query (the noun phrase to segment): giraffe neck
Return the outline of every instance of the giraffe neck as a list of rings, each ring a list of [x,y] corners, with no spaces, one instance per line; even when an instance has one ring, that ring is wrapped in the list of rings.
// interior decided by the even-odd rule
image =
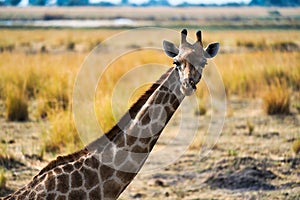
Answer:
[[[144,93],[138,100],[110,131],[87,146],[87,150],[96,150],[100,153],[111,143],[117,144],[118,149],[124,149],[131,152],[138,153],[149,153],[152,149],[155,143],[153,139],[157,140],[160,134],[182,101],[184,96],[180,90],[179,76],[175,68],[170,68],[157,82],[153,84],[149,90]],[[142,140],[145,148],[139,148],[134,144],[136,140]],[[123,142],[128,142],[125,144],[120,145]],[[147,140],[149,140],[147,144]]]
[[[139,99],[135,105],[122,117],[118,124],[107,133],[97,140],[92,143],[87,147],[89,150],[94,152],[94,156],[99,160],[102,165],[110,168],[109,172],[113,178],[114,175],[113,183],[103,187],[103,193],[106,194],[112,191],[112,196],[107,196],[110,198],[116,199],[132,180],[141,168],[158,139],[162,131],[180,104],[184,97],[180,90],[180,86],[178,73],[175,68],[171,68],[166,74],[161,77],[164,79],[159,81],[151,87],[156,90],[151,91],[151,89],[146,92],[147,95]],[[130,111],[138,111],[134,113]]]
[[[145,103],[137,114],[128,127],[125,131],[128,140],[137,140],[134,145],[128,146],[128,151],[139,153],[144,153],[149,154],[156,142],[162,131],[169,121],[177,109],[184,98],[184,96],[180,90],[180,85],[178,73],[174,68],[169,75],[153,93]],[[141,141],[144,144],[140,144]]]
[[[4,199],[8,199],[42,199],[116,199],[133,179],[144,163],[156,142],[160,134],[180,104],[184,97],[180,90],[179,78],[176,70],[171,68],[139,99],[121,119],[117,125],[112,128],[109,132],[96,140],[82,150],[66,156],[61,156],[51,162],[36,175],[30,183]]]

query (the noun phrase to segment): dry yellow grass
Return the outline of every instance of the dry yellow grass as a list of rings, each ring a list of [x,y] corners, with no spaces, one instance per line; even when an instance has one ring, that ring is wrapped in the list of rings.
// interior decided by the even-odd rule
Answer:
[[[292,145],[292,151],[296,154],[298,154],[300,151],[300,138],[299,138],[295,140]]]
[[[280,82],[277,78],[267,90],[264,95],[263,97],[264,103],[264,108],[267,114],[271,115],[278,114],[289,114],[290,112],[290,93],[286,83],[284,82]]]
[[[71,43],[69,42],[73,42],[77,45],[80,44],[84,44],[88,45],[95,44],[102,41],[106,38],[110,36],[121,31],[116,30],[107,30],[103,31],[99,30],[87,30],[65,29],[37,29],[29,30],[23,29],[19,30],[3,29],[1,30],[0,45],[4,47],[11,45],[14,50],[19,50],[25,47],[32,46],[30,47],[39,46],[41,47],[41,44],[43,44],[48,48],[56,48],[61,47],[65,48]]]
[[[70,112],[62,111],[50,116],[49,122],[50,120],[51,125],[49,130],[45,130],[43,134],[43,148],[46,152],[57,153],[61,152],[68,153],[72,153],[74,150],[79,149],[83,147],[83,145],[81,142],[79,135],[77,133],[73,123],[72,116]]]
[[[6,103],[6,116],[7,120],[12,121],[24,121],[28,120],[29,115],[28,112],[28,104],[27,99],[25,96],[24,91],[18,88],[15,87],[7,90],[11,91],[7,94]]]
[[[49,101],[49,103],[56,101],[57,104],[61,104],[61,107],[67,107],[64,104],[68,103],[70,92],[77,70],[82,62],[85,54],[74,53],[65,53],[61,55],[36,54],[14,53],[6,53],[1,53],[0,69],[1,77],[2,95],[6,96],[14,91],[14,86],[24,92],[25,96],[31,100],[42,98]],[[13,87],[7,87],[12,85]]]
[[[6,186],[6,180],[7,182],[6,173],[5,175],[6,170],[4,168],[0,167],[0,189],[4,189]]]
[[[0,170],[0,190],[3,189],[5,189],[6,185],[7,178],[6,175],[6,169],[4,167],[5,160],[9,159],[10,157],[10,156],[7,149],[7,144],[0,143],[0,165],[1,163]],[[3,168],[2,166],[3,164]]]
[[[59,55],[53,54],[28,54],[20,52],[14,53],[5,52],[0,54],[1,59],[0,66],[1,79],[0,83],[2,90],[1,98],[6,101],[6,109],[8,120],[25,120],[29,118],[31,120],[38,120],[41,118],[47,118],[52,126],[47,132],[47,136],[44,141],[47,145],[45,147],[47,151],[54,151],[58,152],[66,149],[70,152],[80,147],[78,136],[71,126],[72,120],[70,116],[71,96],[72,88],[77,70],[83,61],[85,54],[79,53],[64,53]],[[65,113],[69,113],[64,115],[58,113]]]
[[[251,97],[254,96],[259,96],[270,84],[271,86],[276,78],[284,79],[286,82],[288,87],[295,89],[300,88],[300,73],[299,52],[289,52],[267,51],[259,51],[257,52],[248,52],[232,54],[227,54],[216,56],[215,62],[222,74],[226,90],[230,94],[234,94]]]
[[[73,129],[70,114],[72,91],[76,74],[89,50],[101,41],[122,30],[11,30],[2,29],[0,39],[0,46],[13,46],[12,50],[6,50],[0,53],[0,100],[5,100],[14,88],[23,91],[30,109],[29,116],[33,120],[46,117],[52,125],[52,129],[48,130],[45,140],[48,144],[53,143],[54,148],[46,147],[58,151],[66,148],[70,149],[79,147],[77,139],[72,140],[71,137],[77,137]],[[298,91],[300,87],[300,51],[284,52],[272,48],[272,45],[291,41],[300,45],[300,36],[299,31],[204,31],[203,36],[205,43],[216,41],[221,41],[221,52],[213,61],[219,69],[224,81],[228,95],[237,95],[249,97],[262,97],[263,92],[273,85],[276,78],[286,82],[286,87],[290,90]],[[159,52],[151,51],[132,52],[116,60],[107,71],[99,84],[95,98],[95,107],[99,122],[106,132],[149,85],[143,87],[136,91],[131,98],[118,100],[121,106],[113,116],[111,102],[112,90],[119,79],[126,72],[134,67],[152,62],[171,65],[171,59]],[[205,102],[208,97],[208,92],[202,82],[198,88],[197,95],[201,102],[201,109],[204,109]],[[252,43],[256,46],[264,45],[268,48],[251,50],[243,49],[246,43]],[[59,129],[64,123],[68,124],[64,130]],[[194,31],[190,30],[190,36],[193,37]],[[129,38],[133,44],[138,45],[134,43],[134,38]],[[44,45],[45,51],[41,50]],[[232,53],[230,48],[235,49]],[[66,135],[67,131],[72,134]]]
[[[200,134],[200,131],[195,137],[189,146],[189,149],[192,150],[197,150],[201,149],[202,146],[205,140],[203,135]]]
[[[121,57],[113,62],[106,71],[99,83],[96,94],[96,111],[98,118],[100,124],[104,131],[108,131],[114,124],[138,98],[142,94],[151,86],[150,84],[142,86],[136,91],[130,91],[130,85],[132,85],[131,81],[134,82],[134,80],[128,80],[123,86],[122,90],[129,92],[132,92],[132,96],[128,99],[118,99],[117,102],[112,102],[113,90],[120,78],[128,72],[136,67],[151,63],[159,63],[167,65],[170,63],[170,59],[165,56],[161,55],[161,53],[157,51],[149,50],[144,51],[139,51],[130,53],[123,57]],[[143,79],[143,77],[149,76],[150,73],[154,73],[149,70],[145,69],[148,73],[142,74],[139,75],[138,79]],[[111,107],[113,103],[118,103],[118,108],[116,113],[112,113],[112,109]],[[159,78],[161,74],[153,75],[153,77]],[[157,81],[154,78],[153,82]]]

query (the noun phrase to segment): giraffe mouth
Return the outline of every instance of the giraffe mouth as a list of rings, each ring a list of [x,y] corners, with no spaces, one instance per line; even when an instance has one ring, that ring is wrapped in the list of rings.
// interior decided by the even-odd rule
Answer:
[[[183,88],[182,86],[181,91],[185,96],[191,96],[194,92],[195,90],[191,88]]]
[[[193,94],[196,89],[197,89],[196,84],[193,80],[189,79],[185,79],[182,84],[181,88],[181,92],[186,96],[189,96]]]
[[[190,83],[190,84],[193,90],[196,90],[197,88],[195,83],[194,82]]]

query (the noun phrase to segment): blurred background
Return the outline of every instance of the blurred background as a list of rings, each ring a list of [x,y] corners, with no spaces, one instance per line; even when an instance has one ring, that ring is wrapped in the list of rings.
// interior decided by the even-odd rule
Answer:
[[[225,122],[221,136],[207,157],[200,159],[199,153],[205,141],[210,120],[214,111],[207,86],[202,81],[195,94],[199,105],[193,109],[193,117],[199,120],[200,126],[196,128],[196,135],[185,154],[173,163],[150,174],[140,173],[119,199],[300,199],[300,92],[300,4],[299,0],[171,0],[116,0],[112,1],[80,0],[0,0],[0,195],[4,196],[23,186],[44,166],[58,155],[62,155],[76,151],[84,146],[75,129],[72,114],[72,92],[76,76],[84,60],[94,48],[113,35],[128,30],[145,27],[156,27],[172,29],[179,32],[183,28],[189,29],[189,38],[194,39],[196,30],[201,29],[203,34],[204,46],[217,40],[221,45],[219,54],[211,61],[218,69],[224,82],[227,98],[227,110]],[[129,99],[118,99],[121,108],[113,114],[111,102],[113,88],[124,74],[134,67],[151,63],[161,63],[170,67],[173,61],[158,50],[134,51],[117,59],[112,63],[103,80],[97,89],[95,97],[95,108],[100,126],[107,131],[117,122],[119,118],[150,85],[141,86]],[[129,51],[153,45],[161,45],[161,41],[167,37],[154,30],[147,32],[138,29],[136,33],[149,35],[149,40],[142,43],[133,37],[126,38],[128,45],[122,47]],[[163,133],[154,150],[163,149],[176,134],[184,134],[184,130],[177,133],[181,121],[187,121],[176,114]],[[118,45],[105,46],[107,56],[119,49]],[[179,44],[179,33],[177,38],[171,39],[175,44]],[[152,158],[146,165],[156,163]],[[157,79],[161,74],[154,74]]]

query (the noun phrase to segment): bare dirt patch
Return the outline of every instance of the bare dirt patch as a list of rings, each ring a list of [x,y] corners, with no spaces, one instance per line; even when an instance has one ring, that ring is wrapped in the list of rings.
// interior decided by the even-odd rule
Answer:
[[[200,153],[200,149],[187,150],[181,157],[171,164],[149,173],[141,172],[123,193],[120,199],[295,199],[299,199],[300,189],[300,156],[294,155],[291,149],[294,138],[299,138],[300,116],[297,112],[283,116],[268,116],[263,113],[261,100],[232,99],[231,103],[232,115],[227,117],[221,136],[209,155],[204,157]],[[1,137],[10,150],[14,150],[13,160],[1,160],[1,165],[7,169],[7,186],[0,192],[1,196],[8,194],[28,183],[35,174],[52,159],[52,155],[45,155],[42,160],[36,156],[38,149],[33,148],[33,144],[38,144],[40,137],[41,126],[34,122],[22,123],[9,123],[2,119],[1,124]],[[174,135],[173,130],[180,125],[176,117],[170,124],[169,132],[164,132],[155,149],[163,148],[168,144],[170,137]],[[204,134],[210,121],[210,115],[196,116],[201,123],[199,129],[200,134]],[[254,131],[250,135],[248,126],[249,120],[254,127]],[[160,161],[154,159],[147,164],[153,165]],[[193,128],[192,123],[186,128]],[[171,155],[177,152],[166,152]],[[174,145],[180,146],[180,142]],[[179,134],[184,134],[184,130]]]

